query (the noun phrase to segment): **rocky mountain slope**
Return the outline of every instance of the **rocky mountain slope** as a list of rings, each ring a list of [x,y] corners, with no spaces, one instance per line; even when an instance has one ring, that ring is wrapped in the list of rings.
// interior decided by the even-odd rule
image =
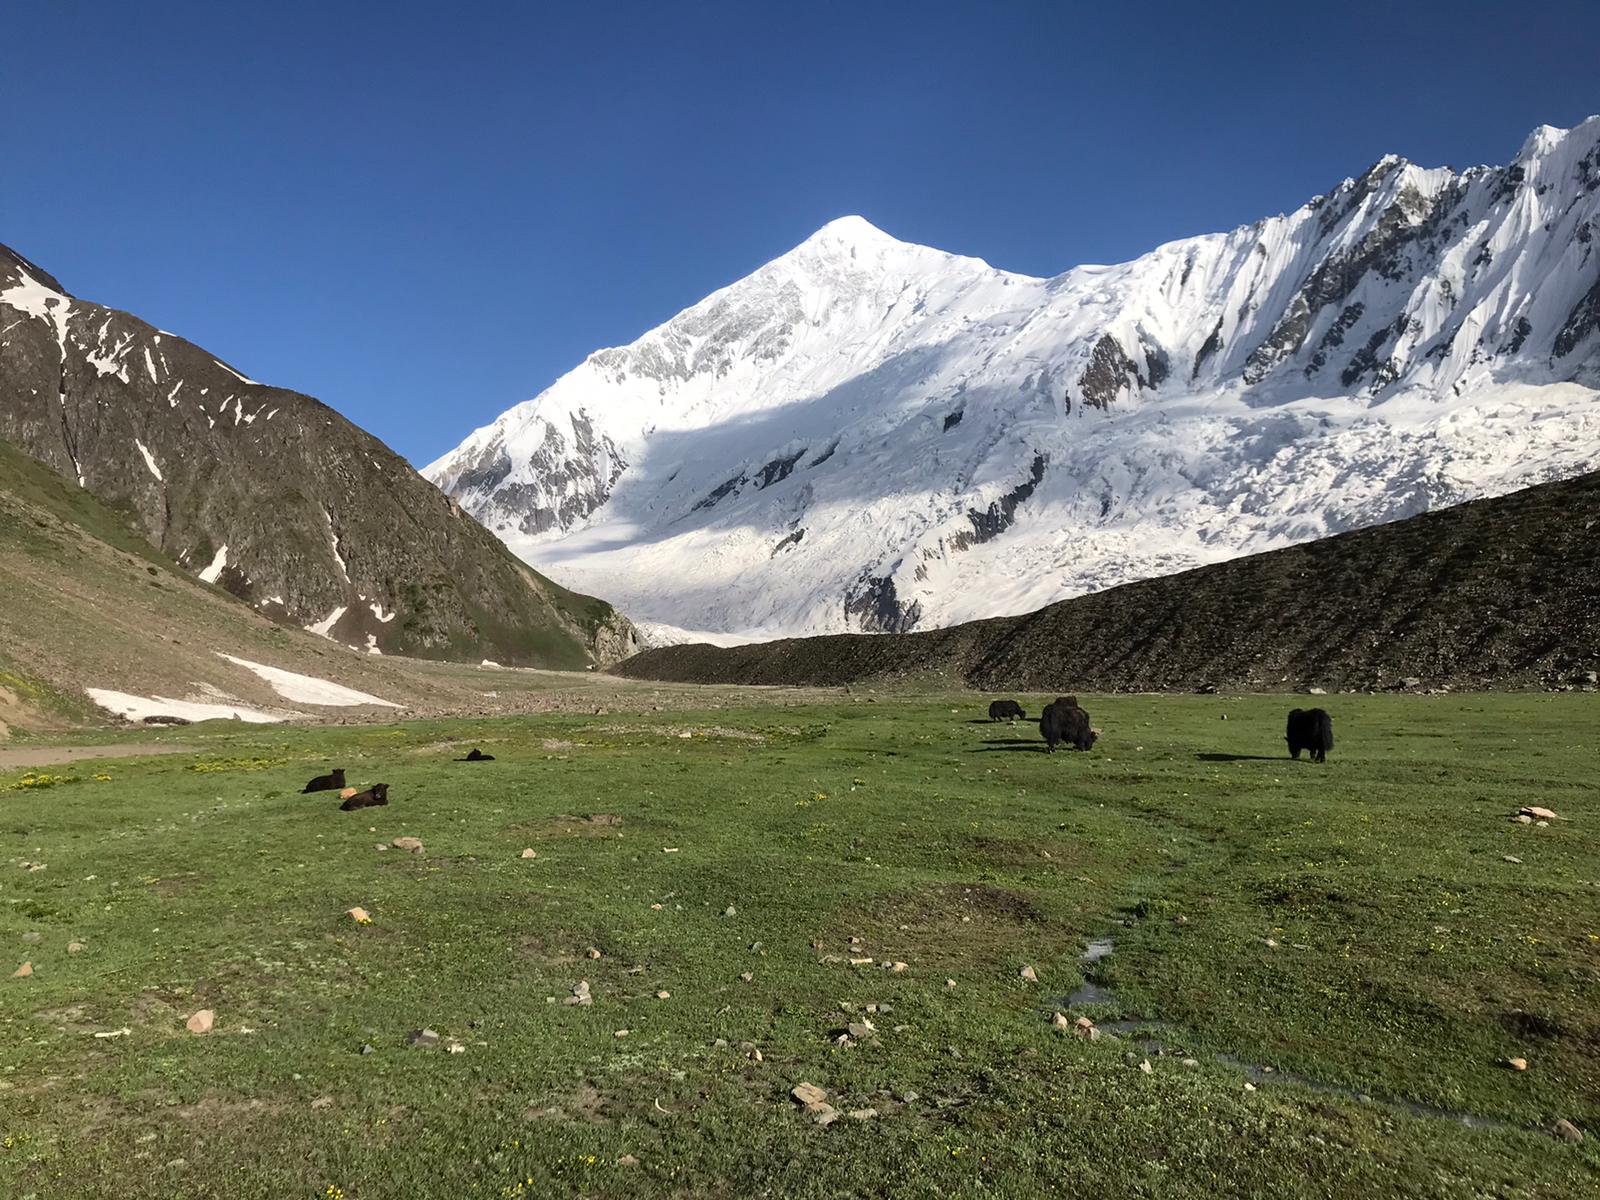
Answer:
[[[1509,165],[1457,171],[1386,158],[1295,211],[1231,231],[1169,243],[1132,262],[1035,279],[891,238],[856,217],[833,222],[800,246],[621,349],[604,350],[425,469],[428,477],[555,579],[608,595],[635,619],[738,637],[848,630],[902,631],[1027,610],[1073,595],[1391,520],[1600,466],[1600,117],[1569,130],[1536,129]]]
[[[738,646],[680,645],[648,650],[613,669],[629,677],[703,683],[836,685],[897,678],[1015,692],[1135,691],[1206,688],[1263,690],[1326,689],[1594,687],[1600,677],[1600,472],[1445,510],[1063,601],[1026,616],[986,620],[933,631],[887,636],[839,635]]]
[[[569,667],[614,660],[631,649],[632,628],[603,602],[568,591],[537,575],[378,441],[311,397],[256,383],[190,343],[124,313],[72,297],[44,270],[0,246],[0,436],[132,517],[145,536],[200,579],[217,584],[273,618],[361,648],[429,657]]]

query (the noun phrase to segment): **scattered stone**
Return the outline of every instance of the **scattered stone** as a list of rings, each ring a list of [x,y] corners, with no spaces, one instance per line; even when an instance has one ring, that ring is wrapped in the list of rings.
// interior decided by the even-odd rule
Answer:
[[[804,1082],[792,1088],[791,1093],[792,1100],[805,1107],[809,1107],[826,1102],[827,1094],[825,1090],[808,1082]]]
[[[1525,813],[1515,816],[1515,821],[1521,824],[1532,824],[1535,818]]]
[[[907,1090],[897,1094],[897,1098],[904,1104],[911,1104],[920,1099],[920,1094],[914,1090]]]
[[[616,1164],[620,1166],[631,1167],[638,1166],[640,1160],[632,1154],[624,1154],[616,1159]]]
[[[878,1116],[877,1110],[872,1108],[867,1108],[849,1111],[848,1116],[852,1119],[858,1121],[865,1121],[873,1119]]]
[[[1505,1060],[1505,1065],[1515,1072],[1522,1072],[1528,1070],[1528,1064],[1526,1059],[1521,1057],[1513,1057]]]
[[[73,954],[80,953],[86,948],[84,943],[75,941],[69,943],[67,947],[68,953]]]
[[[1185,914],[1180,914],[1175,917],[1175,922],[1181,925],[1185,925],[1189,923],[1189,919]]]
[[[752,1046],[748,1051],[748,1056],[752,1061],[759,1062],[764,1062],[764,1055],[760,1049]]]
[[[1254,1084],[1248,1082],[1243,1083],[1243,1090],[1247,1092],[1253,1092],[1257,1090]]]
[[[213,1010],[207,1009],[202,1009],[193,1014],[186,1022],[186,1027],[192,1034],[201,1035],[209,1033],[214,1025],[215,1015]]]
[[[1270,948],[1278,948],[1279,944],[1275,939],[1269,937],[1264,939],[1264,945]]]
[[[1053,1027],[1059,1029],[1066,1029],[1070,1027],[1070,1022],[1063,1012],[1057,1011],[1051,1016],[1050,1022]]]
[[[1153,1066],[1147,1058],[1140,1062],[1138,1070],[1145,1074],[1153,1074]]]
[[[1073,1035],[1092,1041],[1099,1040],[1100,1032],[1091,1019],[1085,1016],[1079,1016],[1073,1024]]]
[[[632,1032],[628,1029],[619,1029],[614,1031],[613,1037],[620,1039],[625,1038]]]
[[[752,982],[754,977],[752,972],[743,972],[739,977],[741,981],[747,983]]]
[[[532,859],[536,857],[536,852],[533,848],[529,847],[523,849],[520,855],[520,858],[525,859]]]
[[[1519,815],[1524,815],[1534,818],[1549,820],[1559,820],[1563,819],[1553,811],[1547,808],[1536,806],[1523,806],[1519,811]]]
[[[594,947],[589,947],[586,952],[586,956],[592,960],[596,960],[602,957],[601,951]]]
[[[21,935],[21,940],[25,943],[39,943],[42,939],[42,934],[38,932],[27,932]]]
[[[1541,819],[1535,822],[1535,827],[1542,828],[1549,828],[1549,821]]]
[[[592,1004],[592,996],[590,986],[587,981],[579,981],[572,989],[571,996],[564,998],[562,1004],[569,1006],[587,1006]]]
[[[127,1027],[120,1028],[122,1029],[95,1032],[92,1036],[97,1039],[107,1039],[131,1035],[131,1029]]]
[[[849,1037],[859,1040],[865,1040],[876,1032],[875,1026],[869,1021],[847,1023],[845,1030]]]
[[[880,967],[892,973],[903,973],[908,970],[908,964],[902,961],[889,961],[880,963]]]
[[[372,919],[363,907],[357,906],[347,910],[347,915],[358,924],[364,925],[372,923]]]
[[[1022,967],[1019,973],[1020,978],[1027,982],[1034,983],[1039,982],[1037,973],[1031,965]]]
[[[1513,864],[1521,864],[1522,860],[1517,856],[1506,854],[1508,855],[1503,855],[1503,861]]]
[[[735,906],[730,905],[724,910],[723,917],[733,917],[737,915],[737,910]]]
[[[954,989],[957,985],[955,980],[947,978],[946,983],[947,989]]]
[[[671,994],[668,990],[659,990],[656,994],[658,1000],[666,1000],[670,998]]]
[[[440,1041],[440,1035],[429,1027],[413,1031],[408,1035],[407,1041],[411,1046],[421,1048],[431,1048],[437,1046]]]
[[[362,1043],[358,1053],[364,1056],[369,1055],[375,1052],[375,1048],[369,1043]]]
[[[375,850],[379,852],[384,852],[390,849],[389,845],[384,843],[377,843],[375,846]]]
[[[651,910],[655,911],[659,911],[663,909],[663,905],[660,903],[652,903],[650,906]]]
[[[417,853],[421,853],[425,847],[419,838],[407,836],[392,839],[391,845],[396,849]]]
[[[325,1096],[316,1099],[312,1101],[310,1107],[313,1109],[325,1109],[333,1106],[333,1098]]]
[[[1198,1060],[1191,1057],[1181,1059],[1181,1065],[1186,1068],[1195,1069],[1200,1065]]]
[[[1552,1133],[1557,1137],[1571,1144],[1581,1144],[1584,1140],[1584,1133],[1568,1120],[1563,1118],[1556,1121],[1552,1127]]]
[[[809,1108],[808,1111],[814,1118],[819,1126],[826,1127],[838,1120],[840,1114],[830,1105],[826,1103]]]
[[[25,978],[33,975],[33,967],[31,962],[23,962],[12,974],[12,978]]]
[[[727,1048],[729,1044],[727,1040],[720,1037],[714,1040],[713,1045],[714,1048]]]
[[[848,959],[849,965],[856,966],[871,965],[874,960],[869,957],[852,957]]]

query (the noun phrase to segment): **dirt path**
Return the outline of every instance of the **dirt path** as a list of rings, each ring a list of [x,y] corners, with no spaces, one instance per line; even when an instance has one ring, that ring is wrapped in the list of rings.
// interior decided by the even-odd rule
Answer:
[[[61,764],[87,759],[190,753],[196,752],[193,746],[171,743],[126,743],[94,746],[40,746],[0,747],[0,769],[29,768]]]

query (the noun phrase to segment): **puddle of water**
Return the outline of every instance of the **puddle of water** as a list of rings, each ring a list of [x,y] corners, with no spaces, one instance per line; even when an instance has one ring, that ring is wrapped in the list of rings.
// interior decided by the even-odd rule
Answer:
[[[1087,963],[1095,963],[1109,956],[1114,952],[1115,946],[1114,939],[1108,937],[1090,941],[1084,951],[1080,956],[1080,961]]]

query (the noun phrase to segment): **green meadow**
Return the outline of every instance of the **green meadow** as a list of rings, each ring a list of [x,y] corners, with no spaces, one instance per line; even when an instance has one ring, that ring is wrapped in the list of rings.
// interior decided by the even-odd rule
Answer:
[[[1594,784],[1600,697],[1589,695],[1327,696],[1338,742],[1325,767],[1287,758],[1281,733],[1293,697],[1084,696],[1103,738],[1091,753],[1044,755],[1034,726],[980,722],[988,697],[887,694],[827,704],[319,728],[204,726],[137,737],[187,745],[188,752],[0,772],[0,1192],[7,1197],[961,1197],[1576,1197],[1600,1194],[1600,809]],[[334,794],[300,795],[305,780],[338,765],[355,785],[388,782],[390,806],[344,814]],[[1521,805],[1549,807],[1561,820],[1518,825]],[[802,1083],[827,1093],[817,1112],[791,1098]],[[1550,1132],[1561,1119],[1587,1134],[1577,1145]],[[209,1033],[185,1027],[201,1009],[215,1014]],[[496,762],[454,762],[476,745]]]

